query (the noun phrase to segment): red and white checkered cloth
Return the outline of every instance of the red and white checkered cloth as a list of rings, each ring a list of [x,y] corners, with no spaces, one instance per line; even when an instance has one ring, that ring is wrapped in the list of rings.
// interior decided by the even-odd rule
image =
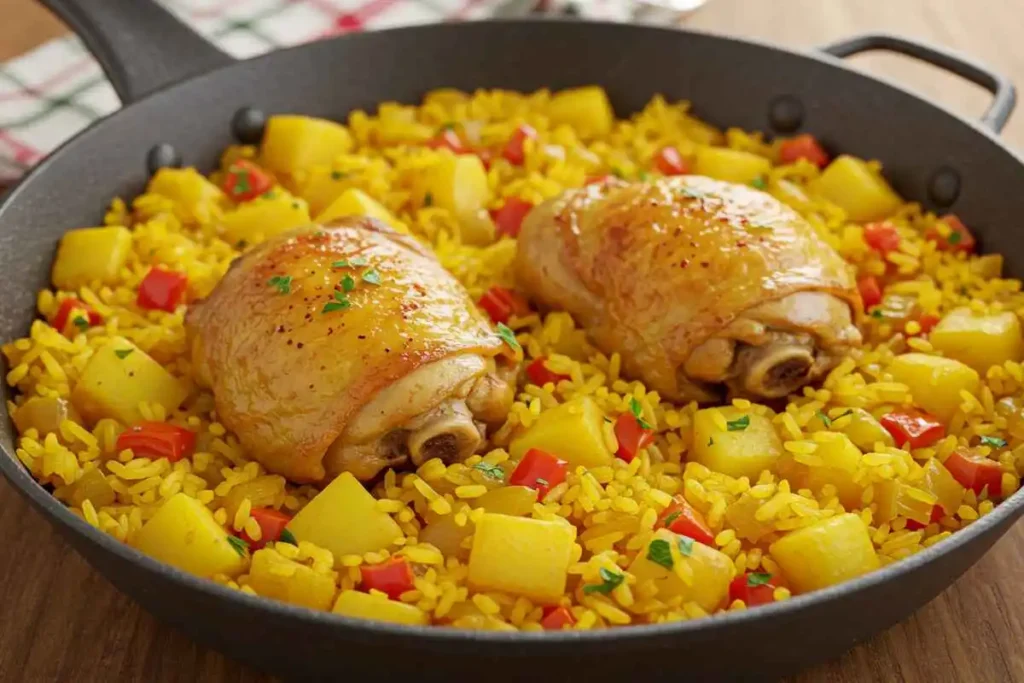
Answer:
[[[162,4],[227,53],[242,58],[339,33],[422,23],[485,18],[509,4],[509,0],[161,0]],[[90,123],[117,109],[120,103],[100,69],[77,38],[70,35],[45,44],[0,66],[0,187],[15,180],[57,146]],[[623,19],[625,0],[592,0],[580,3],[590,17]]]

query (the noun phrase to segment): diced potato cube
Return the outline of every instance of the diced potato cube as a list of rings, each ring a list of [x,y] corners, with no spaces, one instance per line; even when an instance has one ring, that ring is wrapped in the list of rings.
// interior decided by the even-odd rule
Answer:
[[[316,571],[310,567],[287,558],[270,548],[265,548],[253,553],[248,583],[258,594],[285,602],[314,609],[327,610],[331,608],[337,590],[334,573],[324,574]]]
[[[484,495],[470,501],[472,506],[482,508],[488,512],[513,516],[525,516],[531,512],[534,504],[537,500],[537,490],[524,486],[502,486],[489,491]]]
[[[397,523],[386,513],[377,509],[376,500],[351,473],[345,472],[336,478],[299,511],[287,526],[297,540],[310,542],[331,551],[336,559],[347,554],[361,554],[383,550],[403,535]]]
[[[666,529],[658,529],[651,542],[660,541],[666,542],[670,551],[673,565],[671,569],[649,559],[650,544],[636,556],[628,571],[636,576],[638,586],[651,579],[658,585],[658,598],[664,601],[680,595],[684,601],[694,601],[707,612],[713,612],[724,604],[729,592],[729,585],[735,575],[735,566],[731,559],[723,553],[699,542],[692,542],[689,556],[684,555],[680,548],[681,537]],[[676,570],[675,562],[688,564],[692,572],[692,585],[688,585]]]
[[[79,418],[73,406],[67,401],[61,398],[36,396],[28,399],[16,408],[13,415],[13,420],[19,432],[23,433],[29,429],[36,429],[43,438],[50,433],[57,433],[60,425],[66,418],[78,422]]]
[[[243,203],[233,210],[224,214],[221,224],[224,239],[233,244],[243,240],[250,244],[254,244],[273,236],[301,226],[311,224],[311,220],[306,202],[278,189],[271,191],[271,196],[262,196]]]
[[[759,178],[763,178],[771,169],[771,164],[768,159],[749,152],[720,147],[701,147],[697,149],[695,160],[695,174],[732,182],[744,184],[750,184]]]
[[[61,239],[52,269],[51,278],[54,285],[61,290],[74,290],[95,281],[109,284],[117,280],[120,271],[126,263],[132,248],[132,236],[127,228],[119,226],[70,230]]]
[[[874,508],[873,523],[880,524],[886,523],[892,521],[899,513],[897,506],[898,486],[896,480],[885,480],[871,484],[874,491],[872,505]]]
[[[962,362],[981,373],[986,372],[992,365],[1001,365],[1007,361],[1019,361],[1024,353],[1024,341],[1019,320],[1016,314],[1010,311],[988,315],[975,315],[970,308],[962,307],[949,312],[929,333],[929,340],[935,348],[949,357]]]
[[[568,523],[485,513],[476,526],[469,562],[469,582],[478,589],[503,591],[528,597],[538,602],[552,603],[561,598],[564,592],[577,529]]]
[[[552,96],[548,111],[549,117],[554,124],[566,124],[574,128],[578,135],[585,139],[605,135],[611,131],[614,121],[614,113],[605,90],[599,86],[586,86],[559,91]]]
[[[757,519],[756,513],[764,501],[756,499],[744,492],[736,502],[727,507],[725,515],[727,521],[736,531],[740,538],[756,543],[764,536],[772,532],[773,528],[771,524]]]
[[[881,442],[886,446],[894,446],[893,436],[866,410],[859,408],[851,409],[848,419],[841,420],[839,429],[861,450],[867,452],[874,451],[876,443]]]
[[[124,338],[115,337],[95,353],[89,360],[72,392],[71,399],[75,406],[86,419],[93,421],[106,417],[114,418],[126,425],[143,420],[138,404],[143,401],[160,404],[169,413],[175,411],[188,394],[186,387],[146,353]]]
[[[262,164],[275,173],[290,174],[317,164],[329,164],[334,158],[351,150],[353,144],[351,135],[344,125],[324,119],[295,115],[278,115],[269,117],[261,148]]]
[[[820,195],[845,210],[849,218],[854,221],[863,222],[882,219],[894,213],[901,205],[902,201],[880,173],[876,171],[863,160],[847,155],[841,155],[829,164],[818,178],[811,182],[809,186],[811,191]]]
[[[425,625],[429,623],[428,615],[414,605],[406,604],[377,595],[373,595],[354,590],[343,590],[339,595],[332,610],[336,614],[351,617],[411,625]]]
[[[837,488],[839,500],[847,509],[859,506],[864,488],[854,480],[860,465],[862,453],[845,434],[824,432],[817,439],[817,448],[815,455],[822,460],[822,465],[809,468],[807,486],[813,490],[820,491],[825,484],[832,484]]]
[[[420,542],[430,544],[437,548],[446,557],[455,557],[464,562],[469,558],[469,548],[463,546],[463,542],[472,534],[474,528],[473,524],[468,522],[460,527],[456,522],[453,514],[440,515],[427,523],[420,533],[418,538]]]
[[[490,192],[486,171],[479,157],[475,155],[448,155],[441,156],[437,162],[423,171],[416,183],[416,199],[420,205],[433,205],[449,210],[459,220],[471,218],[487,205],[490,200]]]
[[[135,535],[132,544],[141,551],[159,560],[183,570],[207,578],[220,574],[236,576],[244,570],[246,562],[244,549],[229,542],[229,535],[214,518],[213,513],[200,502],[184,493],[178,493],[166,501]]]
[[[222,190],[193,168],[180,168],[164,167],[157,171],[148,185],[147,191],[167,197],[175,202],[175,211],[179,218],[186,221],[209,216],[209,212],[212,207],[227,204],[227,197]]]
[[[544,411],[529,428],[512,440],[509,448],[512,459],[520,460],[530,448],[537,448],[569,463],[570,467],[581,465],[588,468],[611,464],[614,457],[604,438],[604,414],[594,400],[588,397],[581,397]]]
[[[698,410],[694,417],[692,448],[690,452],[691,459],[715,471],[734,477],[748,476],[754,482],[763,470],[770,470],[782,454],[782,444],[769,418],[730,406]],[[714,416],[717,411],[723,416],[728,426],[725,430],[720,429]]]
[[[867,527],[859,516],[854,514],[841,514],[791,532],[771,545],[770,552],[795,590],[802,593],[824,588],[856,577],[878,568],[880,562],[869,535]]]
[[[87,499],[96,508],[112,505],[116,499],[116,493],[99,467],[95,467],[86,471],[72,486],[68,502],[74,507],[80,508]]]
[[[934,507],[939,503],[936,495],[927,490],[906,484],[902,482],[898,482],[895,488],[895,506],[896,514],[904,516],[925,526],[931,522]]]
[[[888,368],[895,381],[908,385],[916,405],[944,420],[949,420],[957,410],[962,401],[959,392],[965,390],[973,395],[979,389],[980,377],[975,370],[956,360],[919,353],[907,353],[896,357]]]
[[[315,218],[315,222],[322,224],[333,219],[348,216],[365,216],[379,220],[393,227],[398,226],[398,221],[388,209],[361,190],[353,187],[346,190]]]
[[[924,487],[938,498],[937,504],[942,507],[945,514],[950,516],[955,514],[963,501],[965,494],[965,488],[958,482],[944,465],[937,458],[930,458],[924,468]]]

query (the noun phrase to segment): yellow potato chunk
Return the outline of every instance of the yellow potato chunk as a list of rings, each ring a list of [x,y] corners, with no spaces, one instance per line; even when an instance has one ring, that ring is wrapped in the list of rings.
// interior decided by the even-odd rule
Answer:
[[[894,446],[894,441],[891,434],[866,410],[860,408],[850,409],[850,414],[846,419],[834,418],[838,423],[837,427],[861,450],[867,452],[875,450],[875,444],[881,442],[886,446]]]
[[[115,337],[95,353],[89,360],[72,392],[71,399],[74,405],[87,420],[95,421],[105,417],[114,418],[127,426],[142,419],[138,404],[143,401],[159,404],[169,413],[175,411],[188,394],[186,386],[144,352],[125,338]]]
[[[753,482],[766,469],[770,470],[782,454],[782,444],[769,418],[730,406],[700,410],[694,415],[693,443],[689,458],[715,471],[734,477],[748,476]],[[726,420],[726,429],[721,429],[714,416],[717,411]]]
[[[1024,353],[1024,341],[1019,320],[1016,314],[1010,311],[988,315],[975,315],[970,308],[963,307],[951,311],[934,327],[929,336],[929,340],[935,348],[949,357],[962,362],[981,373],[986,372],[992,365],[1001,365],[1007,361],[1019,361]]]
[[[944,420],[949,420],[957,410],[962,401],[960,391],[966,391],[973,394],[978,390],[980,379],[978,372],[957,360],[919,353],[908,353],[897,356],[888,368],[895,381],[908,385],[916,405]]]
[[[854,514],[843,514],[826,519],[804,528],[791,532],[771,545],[770,552],[795,590],[802,593],[824,588],[856,577],[878,568],[880,562],[869,536],[868,529],[861,518]]]
[[[421,206],[437,206],[448,210],[459,220],[468,219],[474,216],[489,203],[491,197],[486,171],[479,157],[475,155],[458,155],[444,154],[436,163],[425,169],[416,184],[416,199]]]
[[[614,121],[614,114],[606,92],[599,86],[587,86],[559,91],[550,100],[548,112],[549,117],[554,124],[566,124],[574,128],[578,135],[585,139],[605,135],[611,131]]]
[[[356,188],[348,188],[314,219],[318,223],[324,223],[333,219],[348,216],[365,216],[379,220],[394,228],[400,223],[388,209],[364,192]]]
[[[658,587],[658,598],[663,601],[679,596],[685,601],[694,601],[709,614],[722,606],[728,597],[729,585],[735,575],[735,565],[724,553],[698,542],[690,544],[681,537],[666,529],[659,529],[646,548],[639,553],[627,570],[637,578],[637,586],[652,579]],[[688,584],[681,575],[693,578]],[[669,553],[670,560],[665,559],[665,552]],[[676,567],[679,563],[689,567]]]
[[[720,147],[698,147],[695,158],[695,174],[732,182],[744,184],[749,184],[760,178],[764,177],[771,169],[771,164],[768,159],[749,152]]]
[[[336,592],[335,578],[333,574],[325,574],[317,572],[310,567],[287,558],[270,548],[265,548],[253,553],[248,583],[258,594],[285,602],[314,609],[327,610],[331,608]]]
[[[819,194],[845,210],[849,218],[854,221],[863,222],[882,219],[894,213],[901,205],[902,201],[880,173],[863,160],[847,155],[841,155],[829,164],[818,178],[811,182],[809,187],[812,192]]]
[[[944,465],[937,458],[932,458],[924,465],[924,488],[936,496],[938,505],[942,507],[944,514],[951,516],[955,514],[963,501],[965,494],[965,488],[958,482]]]
[[[351,150],[353,142],[351,135],[344,125],[324,119],[295,115],[277,115],[269,117],[261,148],[261,159],[264,166],[275,173],[290,174],[317,164],[329,164],[334,158]]]
[[[538,602],[553,603],[563,596],[577,528],[568,523],[485,513],[476,526],[469,562],[469,582],[477,589],[503,591],[528,597]]]
[[[373,595],[353,590],[343,590],[338,596],[332,611],[337,614],[355,618],[370,619],[400,624],[415,625],[425,625],[429,623],[428,615],[414,605],[406,604],[377,595]]]
[[[147,192],[167,197],[175,202],[175,213],[181,219],[187,221],[208,216],[210,208],[227,203],[227,197],[223,191],[204,176],[193,168],[178,168],[164,167],[157,171],[148,185]]]
[[[96,281],[109,284],[117,280],[120,271],[126,263],[132,248],[132,236],[127,228],[119,226],[111,227],[85,228],[68,231],[62,238],[52,267],[51,278],[54,285],[61,290],[74,290]]]
[[[29,429],[35,428],[43,438],[50,433],[58,432],[61,422],[67,418],[77,422],[79,418],[73,406],[66,400],[54,397],[41,397],[37,396],[28,399],[16,408],[12,417],[19,433],[23,433]]]
[[[199,501],[183,493],[178,493],[166,501],[135,535],[132,544],[141,551],[161,561],[198,576],[209,578],[217,574],[236,576],[244,570],[246,561],[243,544],[231,545],[228,534],[216,521],[211,511]]]
[[[819,492],[825,484],[831,484],[836,487],[840,502],[849,509],[860,505],[863,487],[854,480],[863,454],[845,434],[830,432],[820,432],[814,435],[818,446],[814,454],[823,461],[821,465],[809,468],[807,487]]]
[[[470,501],[472,506],[482,508],[488,512],[514,516],[525,516],[531,512],[534,504],[537,500],[537,490],[524,486],[503,486],[489,491],[484,495]]]
[[[543,412],[529,428],[511,441],[509,449],[513,459],[520,460],[530,448],[537,448],[569,463],[570,467],[581,465],[588,468],[611,464],[614,457],[604,438],[604,414],[595,401],[588,397],[581,397],[567,402]]]
[[[388,514],[377,509],[376,500],[351,473],[345,472],[336,478],[295,515],[286,527],[299,541],[304,540],[331,551],[336,559],[347,554],[363,554],[384,549],[403,535],[399,526]]]
[[[241,204],[233,210],[224,214],[221,223],[222,234],[225,240],[233,244],[243,241],[252,244],[260,242],[270,237],[311,223],[308,207],[305,201],[297,198],[279,189],[270,191],[270,196],[261,196]]]

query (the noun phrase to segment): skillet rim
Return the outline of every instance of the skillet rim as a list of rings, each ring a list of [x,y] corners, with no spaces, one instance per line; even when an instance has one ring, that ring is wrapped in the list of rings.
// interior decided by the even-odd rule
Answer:
[[[347,617],[327,611],[318,611],[243,593],[188,573],[154,559],[88,524],[44,489],[6,448],[0,445],[0,468],[8,482],[59,530],[76,535],[150,574],[155,574],[205,598],[232,603],[240,609],[252,610],[317,627],[326,626],[368,635],[416,639],[416,644],[473,642],[482,645],[530,644],[533,648],[561,646],[565,644],[599,646],[607,642],[635,641],[657,636],[683,637],[691,633],[711,634],[754,621],[782,621],[847,594],[854,594],[900,577],[953,552],[990,529],[1024,514],[1024,486],[975,523],[923,551],[857,578],[820,590],[749,610],[733,611],[701,619],[585,631],[531,632],[482,631],[432,626],[410,626]],[[786,48],[763,40],[733,37],[702,30],[601,21],[537,18],[407,26],[335,37],[278,50],[245,60],[240,60],[161,88],[95,122],[59,146],[13,187],[0,203],[0,229],[4,228],[4,216],[28,185],[41,183],[50,167],[98,129],[116,125],[119,114],[142,103],[173,97],[178,87],[191,86],[233,69],[253,68],[283,52],[303,51],[323,42],[381,40],[395,34],[473,30],[475,26],[507,25],[522,28],[538,25],[569,24],[582,31],[590,26],[621,31],[652,32],[692,35],[779,52],[841,70],[854,77],[914,99],[982,135],[1024,169],[1024,159],[978,121],[968,119],[889,79],[866,73],[847,65],[843,60],[815,50]],[[135,600],[128,592],[121,590],[114,574],[102,571],[92,568],[116,586],[118,591]],[[1,427],[15,435],[11,421]]]

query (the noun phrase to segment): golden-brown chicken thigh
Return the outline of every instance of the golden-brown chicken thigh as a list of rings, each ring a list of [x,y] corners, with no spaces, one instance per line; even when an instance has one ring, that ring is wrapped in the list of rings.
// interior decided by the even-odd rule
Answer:
[[[525,220],[519,238],[516,272],[520,285],[539,303],[571,312],[604,352],[620,352],[625,370],[665,396],[675,400],[717,400],[725,390],[736,396],[779,398],[822,375],[862,339],[853,321],[863,310],[851,269],[802,217],[766,193],[748,187],[697,176],[684,176],[631,184],[614,180],[570,191],[534,209]]]
[[[515,361],[459,283],[415,240],[368,218],[350,218],[325,226],[314,226],[271,239],[238,259],[208,298],[192,306],[186,321],[193,343],[193,359],[198,380],[213,390],[218,419],[236,434],[251,455],[270,470],[295,481],[319,483],[346,470],[366,481],[387,467],[421,463],[435,456],[447,462],[464,459],[483,443],[487,423],[502,422],[514,396]]]

